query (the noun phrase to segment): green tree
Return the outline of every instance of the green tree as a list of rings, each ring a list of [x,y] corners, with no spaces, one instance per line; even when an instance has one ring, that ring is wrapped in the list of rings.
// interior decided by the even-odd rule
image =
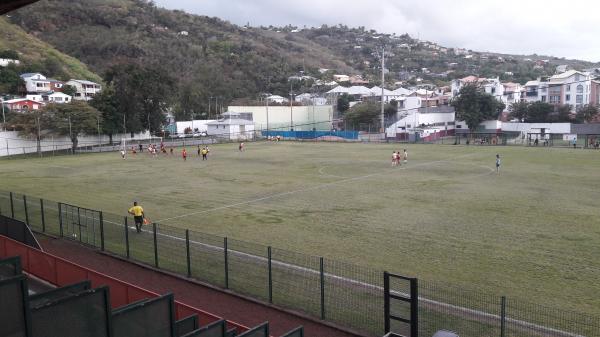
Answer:
[[[529,102],[519,102],[513,103],[510,107],[510,117],[516,119],[518,119],[519,122],[523,122],[528,115]]]
[[[456,119],[459,120],[465,121],[470,130],[474,130],[483,121],[498,117],[505,107],[504,103],[500,102],[493,96],[482,91],[481,88],[475,85],[467,85],[462,88],[456,98],[452,100],[451,105],[456,109]]]
[[[101,113],[103,124],[102,122],[101,129],[102,133],[109,136],[109,143],[113,145],[113,135],[123,131],[123,114],[119,109],[114,89],[111,85],[107,85],[100,93],[96,94],[89,104]]]
[[[98,124],[102,122],[102,117],[100,112],[90,105],[83,101],[75,100],[69,103],[59,104],[48,104],[43,109],[49,119],[48,128],[50,132],[59,135],[68,136],[72,142],[72,151],[75,152],[78,144],[78,137],[82,134],[91,134],[96,133]]]
[[[36,138],[37,152],[41,155],[41,142],[44,132],[48,129],[50,122],[47,112],[43,109],[33,110],[22,113],[11,114],[10,123],[18,131],[21,136],[29,137],[32,136]]]
[[[200,96],[194,89],[192,85],[188,83],[182,85],[177,102],[174,108],[174,115],[176,121],[187,121],[193,119],[199,108],[204,105]]]
[[[8,66],[0,69],[0,93],[17,94],[21,93],[25,89],[25,85],[24,81],[20,78],[20,74],[21,68],[13,64],[9,64]]]
[[[77,91],[76,87],[69,85],[64,85],[62,89],[62,92],[67,95],[74,97]]]
[[[576,118],[576,120],[581,123],[581,122],[585,122],[590,123],[597,116],[599,111],[597,106],[593,105],[586,105],[577,111]]]
[[[346,113],[350,107],[350,99],[348,95],[344,93],[338,97],[337,104],[337,108],[340,113],[342,115]]]
[[[106,82],[114,87],[114,94],[118,109],[125,114],[126,126],[127,132],[134,133],[146,130],[153,132],[161,131],[164,121],[164,113],[173,99],[175,85],[175,81],[162,67],[142,66],[135,64],[127,64],[114,66],[106,73]]]
[[[19,60],[20,59],[19,54],[17,51],[13,50],[4,50],[0,51],[0,58],[11,59],[15,60]]]
[[[530,123],[538,123],[547,122],[549,119],[549,114],[553,113],[554,109],[553,105],[545,102],[533,102],[529,104],[527,116],[525,119],[525,122]]]
[[[564,122],[569,123],[567,122],[572,122],[571,113],[571,106],[567,104],[563,105],[555,105],[554,107],[554,111],[550,114],[548,116],[547,121],[550,122],[559,123]]]
[[[359,103],[350,108],[344,116],[344,120],[345,124],[352,128],[365,129],[372,125],[379,125],[380,111],[380,104],[372,101],[367,102]]]

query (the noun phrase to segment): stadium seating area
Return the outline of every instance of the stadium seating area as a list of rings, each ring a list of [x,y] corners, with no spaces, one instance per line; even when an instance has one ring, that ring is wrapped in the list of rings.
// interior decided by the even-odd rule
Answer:
[[[164,337],[193,336],[216,337],[269,337],[269,322],[250,329],[241,325],[192,308],[175,301],[172,293],[161,296],[132,286],[124,287],[119,281],[98,275],[91,271],[75,282],[77,272],[69,271],[68,262],[22,244],[16,241],[0,236],[0,257],[4,256],[0,263],[0,336],[13,337],[80,337],[84,336],[97,337],[142,337],[149,336]],[[284,335],[288,337],[304,337],[303,327],[300,327]],[[34,270],[34,274],[22,271],[22,260],[27,271]],[[42,282],[38,276],[48,273]],[[6,258],[11,252],[18,256]]]

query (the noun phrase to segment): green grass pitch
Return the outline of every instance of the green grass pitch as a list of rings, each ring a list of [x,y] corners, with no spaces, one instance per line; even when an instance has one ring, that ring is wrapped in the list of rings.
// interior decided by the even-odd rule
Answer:
[[[117,152],[33,159],[0,159],[1,189],[124,215],[133,200],[139,200],[151,220],[166,224],[341,260],[443,283],[519,298],[535,303],[600,315],[600,219],[600,151],[546,148],[427,145],[259,142],[247,144],[245,153],[238,152],[236,144],[212,145],[209,161],[199,160],[195,148],[188,148],[189,158],[184,163],[177,148],[175,156],[152,157],[145,154],[130,155],[123,161]],[[409,162],[399,167],[391,167],[391,151],[408,149]],[[496,152],[502,156],[500,175],[494,171]]]

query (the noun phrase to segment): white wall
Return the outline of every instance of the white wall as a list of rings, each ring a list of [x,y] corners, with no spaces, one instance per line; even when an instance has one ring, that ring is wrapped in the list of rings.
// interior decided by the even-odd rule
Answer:
[[[209,136],[214,136],[227,139],[234,140],[248,140],[254,138],[254,133],[255,129],[254,125],[250,124],[241,126],[242,125],[231,124],[233,125],[209,125],[207,132]],[[242,133],[242,126],[244,130]]]
[[[185,133],[185,129],[189,127],[190,129],[191,127],[193,133],[197,128],[198,132],[206,132],[207,130],[207,123],[213,122],[216,120],[194,120],[192,121],[188,121],[176,122],[177,132],[178,134],[182,134]]]
[[[522,134],[533,133],[540,133],[542,128],[545,129],[545,133],[571,134],[571,123],[516,123],[506,122],[501,124],[502,131],[513,132],[521,132]]]
[[[21,137],[17,131],[0,131],[0,156],[29,153],[33,153],[37,152],[37,143],[35,138],[29,138]],[[42,151],[48,151],[70,149],[72,146],[70,139],[65,136],[47,136],[41,141]],[[83,136],[78,137],[79,142],[79,146],[88,146],[100,144],[108,144],[109,140],[109,136],[103,135],[99,136],[95,135]],[[121,134],[113,135],[113,144],[120,144],[122,138],[131,138],[131,134]],[[133,135],[135,139],[146,139],[150,137],[149,132],[145,132]]]
[[[294,130],[299,131],[303,131],[312,130],[313,127],[319,130],[329,130],[333,116],[333,105],[325,105],[323,106],[294,106],[291,108],[288,106],[269,106],[268,111],[269,129],[280,128],[289,128],[291,119],[293,120]],[[267,106],[228,106],[228,112],[245,113],[251,113],[254,125],[256,129],[267,129]]]

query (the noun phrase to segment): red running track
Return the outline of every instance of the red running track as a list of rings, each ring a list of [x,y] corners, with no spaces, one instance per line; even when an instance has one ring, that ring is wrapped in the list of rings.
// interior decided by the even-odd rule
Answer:
[[[176,300],[186,304],[250,327],[269,321],[270,332],[272,336],[279,336],[301,325],[304,326],[305,336],[310,337],[356,337],[364,335],[347,332],[286,312],[202,285],[188,281],[103,254],[79,244],[65,240],[49,238],[40,235],[38,238],[44,251],[70,261],[151,291],[163,294],[169,292],[174,293]]]

